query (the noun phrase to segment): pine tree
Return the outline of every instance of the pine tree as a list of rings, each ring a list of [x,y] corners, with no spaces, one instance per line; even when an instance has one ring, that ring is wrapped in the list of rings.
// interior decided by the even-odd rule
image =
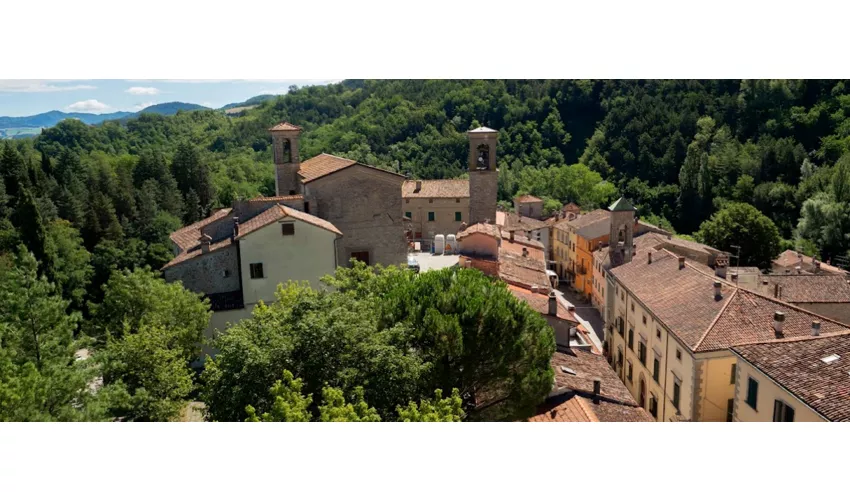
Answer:
[[[28,188],[30,183],[26,165],[20,153],[12,146],[11,142],[7,142],[0,157],[0,172],[5,183],[6,194],[15,201],[22,190]]]
[[[22,242],[40,263],[40,269],[49,279],[53,278],[54,251],[52,243],[48,238],[46,230],[36,202],[29,189],[24,189],[20,194],[15,210],[12,216],[12,222],[18,230]]]
[[[202,210],[200,201],[194,189],[190,189],[186,195],[184,204],[185,208],[184,218],[183,219],[186,224],[191,224],[203,218],[204,217]]]

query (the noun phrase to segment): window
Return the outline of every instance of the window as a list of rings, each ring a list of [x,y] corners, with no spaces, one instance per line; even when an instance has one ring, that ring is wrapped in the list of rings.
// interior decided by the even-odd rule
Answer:
[[[456,203],[460,203],[460,199],[458,198],[456,198]]]
[[[653,363],[653,379],[657,382],[659,382],[660,374],[660,363],[659,359],[655,356]]]
[[[647,323],[647,318],[645,314],[642,317],[642,321],[645,326]]]
[[[624,334],[624,321],[622,317],[618,317],[620,318],[617,318],[618,327],[618,331],[621,336],[625,335]]]
[[[737,366],[734,362],[731,366],[730,384],[734,385],[736,382],[736,370]]]
[[[631,312],[634,312],[635,310],[634,303],[632,303],[631,306]]]
[[[369,256],[370,258],[369,251],[359,251],[355,252],[351,252],[351,258],[359,261],[363,262],[368,265],[370,264]]]
[[[646,344],[639,340],[638,345],[638,349],[639,359],[641,363],[645,366],[646,364]]]
[[[222,276],[225,278],[230,277],[231,274],[229,269],[224,269],[222,272]]]
[[[621,348],[618,348],[618,352],[617,365],[618,367],[622,366],[623,362],[623,352]]]
[[[429,203],[433,203],[433,198],[429,198]]]
[[[410,203],[410,199],[405,199],[405,203],[409,204]]]
[[[675,409],[679,411],[680,397],[680,382],[675,379],[673,387],[673,394],[672,403]]]
[[[660,329],[657,329],[656,331],[656,335],[658,339],[661,339],[661,333]]]
[[[462,221],[462,213],[460,212],[455,212],[455,221]]]
[[[629,349],[634,350],[633,344],[633,340],[634,334],[633,329],[630,328],[628,334],[628,345]]]
[[[410,218],[408,219],[412,219],[412,212],[405,212],[405,217]]]
[[[752,409],[757,410],[758,385],[757,381],[750,377],[748,381],[748,388],[746,402]]]
[[[676,350],[676,358],[677,360],[681,360],[682,356],[681,350],[677,349]]]
[[[310,205],[308,201],[305,201],[304,204],[304,212],[309,214],[310,212]]]
[[[627,379],[631,382],[633,378],[633,367],[631,362],[627,360]]]
[[[726,420],[727,422],[731,422],[733,421],[734,409],[734,399],[728,399],[727,402],[727,416]]]
[[[250,275],[251,279],[260,279],[264,278],[263,269],[263,263],[253,263],[249,265],[250,269]]]
[[[774,408],[773,421],[776,422],[794,422],[794,409],[783,402],[779,400],[775,400]]]
[[[649,407],[649,411],[651,415],[655,418],[657,418],[658,408],[658,402],[656,397],[654,394],[650,396]]]
[[[282,231],[282,235],[285,236],[294,235],[295,231],[295,228],[293,223],[282,223],[281,226]]]
[[[428,221],[435,221],[435,212],[428,212]]]

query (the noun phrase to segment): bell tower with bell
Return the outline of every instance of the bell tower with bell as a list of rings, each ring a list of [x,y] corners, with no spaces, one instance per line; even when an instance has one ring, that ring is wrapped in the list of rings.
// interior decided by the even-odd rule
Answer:
[[[276,171],[275,182],[277,196],[295,195],[301,193],[298,171],[300,167],[299,152],[299,139],[302,128],[287,122],[283,122],[269,129],[272,136],[273,157]]]
[[[496,152],[498,136],[498,131],[485,127],[479,127],[467,133],[470,145],[469,160],[470,219],[470,225],[482,222],[496,223],[496,216],[498,185],[498,171],[496,165]]]

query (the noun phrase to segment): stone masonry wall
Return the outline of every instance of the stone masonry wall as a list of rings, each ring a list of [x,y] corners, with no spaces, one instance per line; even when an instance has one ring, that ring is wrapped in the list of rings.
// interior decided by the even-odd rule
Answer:
[[[494,224],[496,220],[497,199],[498,193],[498,172],[494,170],[486,170],[478,171],[471,168],[469,172],[470,192],[469,211],[470,215],[469,225],[487,221]]]
[[[181,281],[186,288],[194,292],[206,294],[235,291],[240,289],[239,266],[237,255],[237,247],[235,244],[225,248],[205,254],[200,255],[187,261],[165,269],[162,274],[167,282]],[[226,270],[228,275],[224,276]]]
[[[360,166],[353,166],[306,184],[307,197],[315,200],[316,207],[311,206],[311,213],[334,224],[344,235],[337,245],[338,265],[347,266],[352,252],[369,251],[370,264],[379,263],[383,265],[402,264],[406,261],[407,247],[402,216],[403,211],[401,193],[403,178]]]

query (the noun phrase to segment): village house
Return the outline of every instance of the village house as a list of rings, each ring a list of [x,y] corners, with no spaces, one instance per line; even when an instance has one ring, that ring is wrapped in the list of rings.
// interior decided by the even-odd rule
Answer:
[[[552,285],[546,272],[543,244],[511,231],[505,231],[494,224],[479,223],[469,227],[460,232],[457,237],[460,248],[460,266],[478,268],[485,274],[498,278],[507,283],[548,295]]]
[[[765,295],[739,287],[720,275],[726,270],[722,265],[714,270],[700,263],[690,261],[666,249],[661,249],[609,270],[615,287],[609,301],[613,321],[606,326],[606,354],[630,393],[659,421],[731,421],[734,415],[736,382],[736,357],[729,348],[749,344],[810,336],[813,323],[825,334],[850,331],[850,327]]]
[[[543,211],[544,201],[538,197],[528,194],[514,198],[515,213],[520,216],[538,219],[542,219],[543,215]]]
[[[795,422],[850,421],[850,375],[850,333],[821,334],[819,324],[814,323],[810,337],[788,338],[731,347],[731,351],[736,357],[736,366],[733,420],[747,422]]]
[[[850,324],[850,284],[845,276],[837,274],[792,274],[790,275],[762,275],[758,289],[761,293],[795,305],[801,308],[845,324]]]
[[[772,274],[791,274],[800,272],[814,274],[834,274],[844,276],[848,276],[847,271],[803,254],[789,249],[781,253],[777,258],[772,261],[771,270]]]
[[[469,221],[470,186],[468,180],[460,179],[450,180],[406,180],[402,186],[402,193],[404,216],[410,221],[411,229],[410,239],[424,241],[423,250],[428,250],[436,235],[456,235],[463,224]]]
[[[523,234],[527,238],[540,242],[543,246],[546,260],[550,261],[550,254],[551,250],[549,224],[545,221],[532,218],[508,212],[497,211],[496,216],[496,224],[504,230],[513,231],[519,234]]]

